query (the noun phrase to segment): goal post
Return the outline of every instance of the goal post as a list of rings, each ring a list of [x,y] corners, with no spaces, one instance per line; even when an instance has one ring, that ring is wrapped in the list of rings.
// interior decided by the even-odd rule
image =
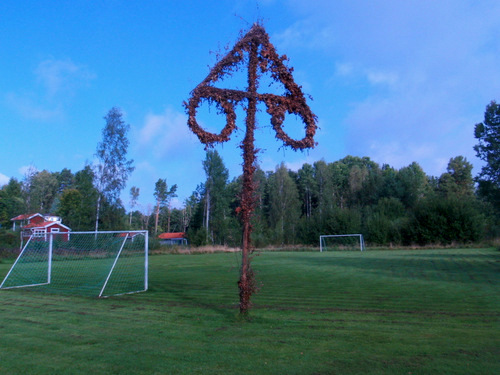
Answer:
[[[338,235],[320,235],[320,252],[327,251],[330,249],[334,249],[336,250],[340,249],[344,250],[348,249],[364,251],[365,249],[364,239],[362,234],[342,234]]]
[[[36,287],[40,290],[51,292],[106,297],[118,295],[142,292],[148,290],[148,231],[94,231],[86,232],[51,233],[45,238],[31,236],[0,285],[0,289],[7,289],[29,287]]]

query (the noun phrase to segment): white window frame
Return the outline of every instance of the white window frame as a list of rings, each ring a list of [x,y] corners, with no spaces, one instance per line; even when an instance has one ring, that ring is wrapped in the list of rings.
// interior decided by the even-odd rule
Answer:
[[[42,229],[36,228],[34,229],[33,230],[33,237],[39,238],[41,237],[45,237],[46,235],[46,229]]]

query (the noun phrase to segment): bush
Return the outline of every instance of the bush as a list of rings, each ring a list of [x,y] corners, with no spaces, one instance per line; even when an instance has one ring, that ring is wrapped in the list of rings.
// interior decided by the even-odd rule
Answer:
[[[10,230],[8,230],[2,229],[4,230],[0,230],[0,248],[19,248],[20,244],[20,237],[18,232],[14,232]]]
[[[434,244],[438,243],[443,244],[459,243],[464,244],[476,242],[481,238],[485,223],[485,219],[471,200],[454,198],[433,198],[422,202],[416,207],[411,227],[411,232],[412,241],[421,245]]]
[[[148,246],[149,250],[156,250],[160,249],[161,244],[160,243],[158,239],[154,236],[151,236],[151,234],[148,238]]]

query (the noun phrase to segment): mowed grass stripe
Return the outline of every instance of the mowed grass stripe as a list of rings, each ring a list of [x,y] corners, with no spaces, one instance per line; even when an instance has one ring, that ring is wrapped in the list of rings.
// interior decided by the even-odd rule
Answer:
[[[238,296],[239,256],[234,254],[160,255],[150,257],[150,292],[105,299],[40,293],[36,289],[0,291],[0,373],[61,374],[91,373],[96,374],[213,374],[228,373],[251,374],[426,374],[500,374],[500,332],[499,253],[492,249],[465,250],[373,251],[350,253],[278,253],[264,252],[254,258],[253,263],[261,289],[253,298],[254,308],[246,320],[238,316]],[[0,278],[8,271],[8,265],[0,263]]]
[[[316,307],[329,308],[378,308],[421,311],[427,310],[448,311],[456,310],[458,304],[461,310],[474,310],[498,311],[498,299],[494,296],[498,289],[498,263],[488,262],[486,257],[471,264],[468,259],[475,253],[465,250],[457,253],[453,251],[428,250],[425,254],[432,259],[439,259],[439,263],[420,260],[424,252],[413,252],[403,251],[352,253],[303,253],[299,255],[264,253],[255,259],[255,267],[264,287],[254,300],[266,305],[279,304],[306,308],[312,304]],[[272,258],[277,256],[280,260],[275,262]]]

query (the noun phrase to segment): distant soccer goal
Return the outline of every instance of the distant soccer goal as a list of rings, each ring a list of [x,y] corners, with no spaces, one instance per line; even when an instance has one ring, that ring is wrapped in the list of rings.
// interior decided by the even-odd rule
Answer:
[[[49,292],[75,294],[103,297],[142,292],[148,290],[148,231],[108,231],[106,232],[84,232],[50,233],[47,238],[31,236],[1,284],[0,289],[5,289],[29,287]]]
[[[363,235],[361,234],[344,234],[340,235],[320,235],[320,252],[327,251],[364,251],[365,247]]]

